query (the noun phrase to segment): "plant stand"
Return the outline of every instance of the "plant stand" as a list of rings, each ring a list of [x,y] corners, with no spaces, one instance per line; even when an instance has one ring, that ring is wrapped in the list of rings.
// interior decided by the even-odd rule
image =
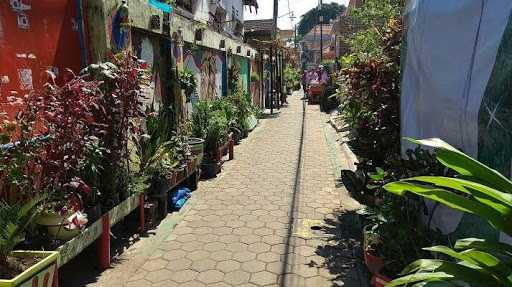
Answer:
[[[9,280],[0,280],[0,287],[59,287],[58,276],[58,260],[59,256],[58,252],[50,251],[13,251],[13,256],[35,255],[40,256],[44,256],[44,259],[42,260],[14,278]]]

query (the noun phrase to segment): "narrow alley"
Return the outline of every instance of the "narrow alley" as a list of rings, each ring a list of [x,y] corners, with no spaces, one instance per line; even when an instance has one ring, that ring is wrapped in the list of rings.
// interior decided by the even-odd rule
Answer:
[[[344,230],[338,231],[337,214],[357,208],[357,203],[351,199],[343,188],[337,188],[330,158],[330,154],[324,131],[324,122],[317,106],[303,105],[300,94],[296,93],[290,100],[290,106],[281,109],[279,117],[263,120],[261,125],[236,151],[237,160],[225,163],[223,172],[218,178],[201,183],[188,210],[174,230],[159,242],[152,242],[151,252],[136,256],[147,256],[147,260],[130,259],[131,263],[139,261],[141,265],[129,279],[121,267],[116,275],[116,267],[99,280],[96,286],[114,286],[112,281],[126,280],[125,286],[297,286],[363,286],[359,267],[353,257],[355,250],[345,250],[345,255],[334,259],[339,251],[337,238]]]

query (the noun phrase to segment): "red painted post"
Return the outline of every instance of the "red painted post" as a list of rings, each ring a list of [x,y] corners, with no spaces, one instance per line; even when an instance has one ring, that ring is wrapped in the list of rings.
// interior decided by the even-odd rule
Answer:
[[[101,269],[106,269],[110,267],[110,222],[108,213],[102,217],[102,233],[100,239],[99,237],[97,248],[99,261],[99,265]]]
[[[139,227],[140,233],[144,233],[145,231],[145,210],[144,206],[145,202],[144,194],[142,192],[139,196]]]
[[[234,158],[234,142],[233,138],[230,138],[229,143],[229,160],[233,160]]]
[[[59,287],[59,273],[58,266],[56,263],[55,267],[54,274],[53,278],[52,287]]]

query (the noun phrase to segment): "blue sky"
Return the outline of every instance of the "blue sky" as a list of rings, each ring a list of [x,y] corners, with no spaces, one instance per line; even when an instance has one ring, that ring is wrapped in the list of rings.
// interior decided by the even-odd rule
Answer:
[[[288,13],[288,6],[294,13],[295,17],[293,24],[297,24],[300,19],[300,16],[304,14],[312,8],[318,5],[318,0],[279,0],[279,16],[283,15]],[[259,19],[267,19],[272,18],[273,14],[273,0],[258,0],[259,6],[258,13],[256,14],[253,8],[253,13],[250,13],[248,9],[245,10],[245,16],[244,14],[246,20]],[[278,27],[281,29],[292,29],[293,26],[290,17],[287,15],[278,19]],[[324,3],[328,3],[335,2],[339,4],[343,4],[347,5],[349,0],[324,0]]]

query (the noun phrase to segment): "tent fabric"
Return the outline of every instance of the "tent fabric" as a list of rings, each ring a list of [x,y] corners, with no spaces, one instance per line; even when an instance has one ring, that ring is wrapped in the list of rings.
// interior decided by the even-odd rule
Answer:
[[[512,152],[512,94],[512,27],[509,21],[512,9],[512,0],[410,0],[407,9],[407,31],[402,66],[401,133],[403,137],[424,138],[439,137],[506,175],[510,176]],[[488,233],[492,228],[485,224],[475,224],[475,219],[443,206],[435,209],[432,224],[446,235],[462,228],[466,230],[457,232],[472,234]],[[403,152],[412,147],[410,143],[403,141],[402,146]]]

